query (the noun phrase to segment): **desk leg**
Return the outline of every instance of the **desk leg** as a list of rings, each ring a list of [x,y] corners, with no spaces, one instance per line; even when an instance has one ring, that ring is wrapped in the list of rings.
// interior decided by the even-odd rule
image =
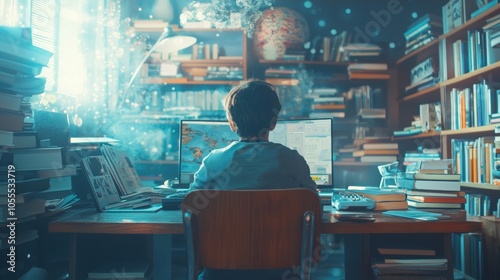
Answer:
[[[76,280],[76,262],[77,238],[77,234],[73,233],[72,233],[69,238],[70,242],[69,251],[69,262],[68,260],[69,267],[68,269],[70,280]]]
[[[448,266],[447,271],[447,279],[453,280],[454,278],[453,272],[454,270],[453,256],[452,235],[451,233],[443,233],[444,249],[444,255],[448,262],[447,265]]]
[[[172,236],[167,234],[157,234],[153,236],[153,267],[154,271],[153,275],[153,279],[161,279],[168,280],[172,279],[172,251],[171,253],[172,245]]]
[[[344,238],[345,250],[345,280],[358,279],[370,279],[371,277],[369,249],[369,235],[365,234],[346,234]]]

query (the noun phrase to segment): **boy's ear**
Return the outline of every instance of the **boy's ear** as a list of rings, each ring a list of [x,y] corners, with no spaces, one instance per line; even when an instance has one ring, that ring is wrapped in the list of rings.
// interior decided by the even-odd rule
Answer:
[[[237,130],[236,124],[232,121],[230,120],[227,122],[229,122],[230,128],[233,132],[236,132]]]
[[[275,119],[271,122],[269,131],[273,131],[275,128],[277,124],[277,118]]]

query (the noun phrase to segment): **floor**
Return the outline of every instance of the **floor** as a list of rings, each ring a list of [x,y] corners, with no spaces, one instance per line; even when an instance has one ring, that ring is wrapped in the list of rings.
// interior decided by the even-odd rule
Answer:
[[[324,254],[321,261],[315,268],[313,272],[313,280],[344,280],[344,245],[342,241],[332,235],[321,235],[322,244],[324,245],[322,253]],[[173,257],[173,280],[186,280],[186,269],[182,253],[179,253],[179,257]]]

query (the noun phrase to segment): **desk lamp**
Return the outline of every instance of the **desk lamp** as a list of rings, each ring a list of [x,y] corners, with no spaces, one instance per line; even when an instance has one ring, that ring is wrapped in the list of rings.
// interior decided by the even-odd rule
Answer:
[[[196,43],[197,39],[191,36],[177,35],[168,37],[171,29],[167,24],[163,32],[155,43],[137,66],[130,79],[124,91],[122,100],[120,102],[118,107],[121,108],[124,102],[128,96],[129,91],[136,77],[144,64],[154,51],[165,53],[170,53],[178,51],[189,47]]]

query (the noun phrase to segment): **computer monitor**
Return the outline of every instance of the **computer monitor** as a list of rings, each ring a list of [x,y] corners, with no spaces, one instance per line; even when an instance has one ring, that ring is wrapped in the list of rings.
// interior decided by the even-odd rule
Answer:
[[[332,142],[332,119],[298,119],[296,120],[279,120],[275,129],[270,133],[269,141],[279,143],[297,151],[304,157],[310,168],[312,177],[319,187],[333,187]],[[231,130],[227,121],[203,120],[181,120],[180,125],[179,158],[179,184],[184,185],[190,184],[193,180],[194,175],[201,165],[203,158],[209,154],[212,150],[225,147],[234,141],[238,140],[237,134]]]
[[[181,120],[180,125],[179,158],[179,184],[183,185],[191,183],[193,180],[194,173],[198,170],[201,165],[203,158],[209,154],[214,149],[222,148],[239,139],[237,134],[231,130],[228,121],[202,120]]]
[[[329,188],[333,188],[333,174],[332,151],[332,118],[326,118],[324,119],[308,119],[282,120],[278,121],[275,129],[269,133],[269,141],[281,144],[295,150],[303,156],[310,168],[311,177],[319,187]]]

